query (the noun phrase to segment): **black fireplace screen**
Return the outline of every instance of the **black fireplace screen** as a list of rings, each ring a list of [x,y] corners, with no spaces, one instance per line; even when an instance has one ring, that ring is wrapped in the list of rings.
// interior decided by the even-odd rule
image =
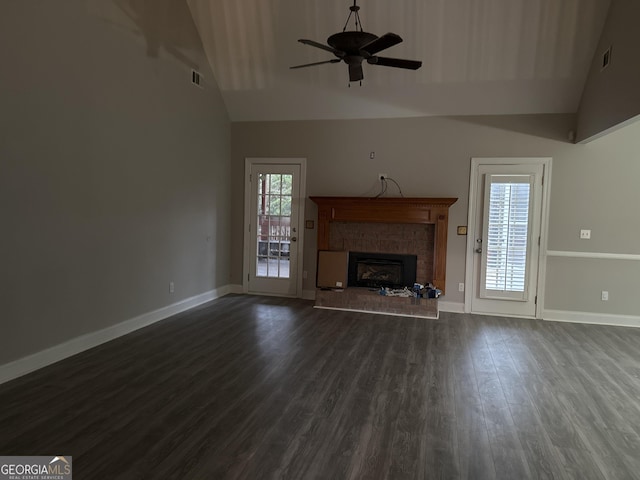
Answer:
[[[384,287],[395,288],[412,287],[416,280],[417,256],[412,255],[389,254],[383,253],[349,252],[349,261],[348,286],[369,287]]]

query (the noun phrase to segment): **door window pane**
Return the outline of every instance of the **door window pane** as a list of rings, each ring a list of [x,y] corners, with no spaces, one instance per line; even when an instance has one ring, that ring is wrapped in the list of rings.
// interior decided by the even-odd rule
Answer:
[[[486,241],[486,262],[485,289],[490,290],[508,292],[524,292],[526,287],[527,241],[528,243],[530,183],[491,183],[490,190],[490,200],[488,212],[488,233]]]
[[[258,277],[290,278],[289,263],[292,189],[293,176],[289,174],[260,174],[258,190],[258,250],[256,258],[257,266],[256,271]]]

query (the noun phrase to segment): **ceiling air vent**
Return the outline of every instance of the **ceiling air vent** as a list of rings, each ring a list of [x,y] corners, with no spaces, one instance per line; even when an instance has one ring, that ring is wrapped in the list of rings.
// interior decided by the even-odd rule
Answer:
[[[191,81],[192,83],[200,88],[203,88],[203,83],[202,85],[203,78],[201,74],[197,71],[195,70],[191,70]]]
[[[602,71],[608,67],[611,61],[611,54],[612,48],[611,46],[603,53],[602,57],[601,70]]]

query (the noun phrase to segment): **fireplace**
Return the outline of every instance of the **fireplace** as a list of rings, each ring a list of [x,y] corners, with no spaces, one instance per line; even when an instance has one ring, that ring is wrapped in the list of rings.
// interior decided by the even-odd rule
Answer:
[[[418,258],[417,279],[419,283],[431,282],[445,293],[448,219],[449,207],[456,202],[457,198],[418,198],[396,197],[373,198],[355,197],[310,197],[318,206],[318,250],[386,252],[398,254],[417,254]]]
[[[359,252],[349,252],[348,286],[361,287],[378,287],[401,288],[407,286],[411,287],[415,283],[416,279],[417,255],[405,255],[381,253]]]

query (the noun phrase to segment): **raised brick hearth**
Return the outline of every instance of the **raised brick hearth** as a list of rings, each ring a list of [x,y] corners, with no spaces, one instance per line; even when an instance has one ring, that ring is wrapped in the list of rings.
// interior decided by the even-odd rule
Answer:
[[[316,294],[315,307],[353,311],[380,313],[398,316],[405,316],[437,319],[439,314],[437,299],[397,297],[382,296],[370,289],[357,287],[352,287],[342,291],[326,290],[318,290]]]

